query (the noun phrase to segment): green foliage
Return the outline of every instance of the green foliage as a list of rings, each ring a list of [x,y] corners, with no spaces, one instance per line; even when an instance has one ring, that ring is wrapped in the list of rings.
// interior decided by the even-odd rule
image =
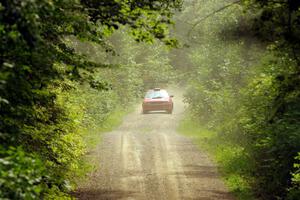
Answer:
[[[81,1],[82,3],[87,9],[92,22],[97,22],[102,24],[105,32],[109,33],[111,29],[118,29],[122,25],[128,24],[131,29],[131,32],[137,41],[153,42],[154,39],[157,38],[161,40],[166,44],[171,44],[172,39],[168,37],[168,25],[173,23],[170,18],[173,14],[173,12],[181,7],[182,0],[156,0],[152,1],[144,0],[129,1],[109,0],[105,0],[100,2],[96,0],[88,0],[86,1]]]
[[[0,51],[0,121],[1,159],[21,157],[22,161],[11,167],[17,168],[20,164],[20,174],[30,169],[29,162],[36,160],[37,164],[32,164],[32,169],[36,169],[37,175],[44,173],[43,181],[52,185],[47,197],[47,185],[35,185],[42,188],[32,192],[25,183],[12,186],[8,176],[1,177],[1,184],[5,185],[7,191],[1,194],[0,198],[8,198],[14,191],[18,191],[17,195],[36,195],[36,197],[52,198],[67,198],[65,194],[65,183],[78,168],[78,160],[86,152],[81,126],[93,126],[97,123],[103,123],[121,99],[121,92],[116,89],[111,91],[110,78],[97,77],[90,74],[97,68],[112,66],[86,57],[78,52],[68,39],[72,38],[76,40],[97,43],[107,52],[112,51],[104,39],[121,25],[128,25],[130,31],[136,31],[135,38],[141,41],[153,40],[156,38],[167,44],[171,39],[166,29],[171,22],[171,18],[174,11],[180,8],[180,0],[134,1],[110,1],[46,0],[33,1],[29,0],[5,0],[0,2],[0,38],[1,42]],[[134,84],[138,85],[140,81],[133,69],[126,68],[125,72],[117,72],[121,75],[115,77],[115,85],[123,74],[127,84]],[[138,92],[136,87],[130,87],[128,95],[125,84],[122,88],[131,102]],[[22,150],[18,150],[17,146],[22,146]],[[9,169],[5,168],[3,174]],[[48,171],[43,171],[44,167]],[[89,83],[90,87],[85,83]]]
[[[53,197],[64,199],[71,199],[61,191],[68,191],[68,184],[66,181],[60,180],[49,174],[48,170],[45,165],[40,158],[36,155],[30,154],[26,152],[20,147],[16,148],[11,146],[8,150],[1,147],[0,152],[1,157],[0,162],[0,185],[1,189],[0,194],[1,199],[53,199]]]
[[[72,39],[72,46],[75,46],[77,51],[85,56],[89,59],[99,62],[107,63],[114,66],[109,68],[98,69],[98,76],[94,77],[97,82],[101,80],[110,84],[110,88],[119,92],[118,94],[126,99],[130,95],[139,96],[141,92],[148,88],[161,87],[174,80],[175,74],[172,72],[173,68],[170,64],[170,60],[168,56],[169,52],[169,49],[165,47],[162,42],[157,42],[150,46],[144,43],[138,43],[135,41],[127,34],[129,28],[123,27],[119,27],[121,28],[117,31],[109,38],[110,46],[115,49],[114,55],[107,55],[103,54],[104,50],[99,45],[82,43]],[[136,90],[135,94],[131,93]]]
[[[183,134],[193,139],[198,146],[202,149],[206,150],[214,159],[217,163],[224,180],[229,189],[233,192],[238,199],[247,200],[251,200],[255,199],[253,194],[251,191],[251,186],[249,181],[247,177],[245,177],[245,171],[251,167],[249,160],[249,157],[245,156],[245,152],[244,148],[229,141],[216,132],[208,129],[196,122],[198,121],[191,116],[190,115],[191,113],[188,113],[185,120],[184,120],[179,124],[178,131]]]
[[[292,186],[289,190],[287,199],[292,200],[296,200],[300,195],[300,161],[300,153],[298,153],[298,154],[295,158],[296,161],[294,165],[295,171],[296,172],[292,173]]]
[[[240,106],[240,91],[248,82],[251,77],[255,74],[254,70],[259,58],[263,51],[260,43],[255,38],[251,38],[251,32],[241,37],[238,35],[243,33],[238,28],[245,22],[243,10],[239,5],[235,5],[207,19],[199,24],[199,28],[189,33],[189,39],[192,44],[186,56],[190,63],[187,75],[188,89],[185,100],[191,106],[194,115],[196,115],[201,122],[207,124],[207,127],[225,126],[229,133],[237,124],[228,121]],[[211,10],[216,10],[220,7],[227,5],[223,2],[215,1],[207,1],[185,8],[189,11],[181,18],[189,18],[189,13],[199,6],[202,9],[196,12],[200,15],[200,19],[211,13]]]
[[[41,160],[33,156],[28,155],[20,148],[16,149],[12,147],[7,150],[2,148],[0,153],[2,158],[0,160],[0,185],[1,189],[0,193],[0,197],[7,199],[32,199],[41,198],[41,194],[48,189],[47,184],[43,178],[46,174],[46,170],[41,161]],[[15,190],[18,188],[25,188],[22,190]]]
[[[260,37],[271,42],[269,46],[275,57],[261,64],[265,70],[265,77],[259,78],[258,82],[254,79],[256,83],[255,92],[257,93],[247,106],[251,111],[247,113],[250,119],[246,124],[246,129],[247,135],[250,135],[250,140],[253,144],[249,148],[255,159],[255,176],[257,180],[254,187],[258,195],[263,199],[278,198],[280,199],[285,198],[288,192],[288,198],[295,199],[299,199],[299,187],[293,186],[291,183],[293,179],[291,174],[297,174],[296,170],[293,166],[296,161],[295,158],[300,149],[299,118],[299,95],[300,91],[299,82],[299,47],[300,43],[299,30],[299,2],[295,1],[283,1],[279,2],[267,1],[249,1],[256,6],[251,9],[255,12],[259,13],[254,24],[256,30]],[[249,93],[246,97],[251,98]],[[258,115],[253,112],[262,113]]]
[[[299,127],[296,121],[299,120],[299,87],[295,84],[298,80],[293,78],[296,68],[295,64],[290,60],[283,57],[277,57],[268,62],[267,66],[272,65],[274,70],[265,70],[269,73],[265,73],[253,80],[253,84],[250,84],[245,97],[244,115],[241,119],[241,124],[250,143],[248,149],[255,160],[255,167],[252,172],[256,178],[254,187],[257,193],[264,199],[268,199],[274,196],[281,197],[286,193],[287,189],[290,185],[291,177],[291,173],[293,169],[294,158],[299,151],[300,143]],[[284,71],[280,69],[285,69]]]
[[[133,41],[130,41],[130,38],[124,34],[124,30],[113,35],[112,42],[114,46],[118,49],[116,53],[120,55],[117,59],[115,58],[111,62],[119,65],[123,63],[122,69],[125,70],[131,69],[128,73],[133,77],[127,80],[130,81],[139,79],[143,82],[132,82],[128,84],[132,87],[142,87],[139,89],[143,91],[146,89],[157,87],[163,87],[168,83],[174,80],[173,68],[170,64],[170,60],[168,56],[168,49],[164,47],[162,43],[158,42],[150,46],[143,44],[139,44]],[[117,87],[121,88],[121,85]],[[136,70],[131,70],[134,68]],[[120,84],[125,84],[121,82]],[[122,80],[126,80],[121,78]]]
[[[299,8],[300,4],[294,1],[243,0],[240,5],[231,1],[217,2],[212,0],[204,2],[192,2],[184,6],[185,11],[179,18],[186,21],[192,16],[188,13],[196,12],[197,16],[191,23],[188,40],[194,42],[189,48],[187,56],[190,60],[189,69],[192,73],[186,73],[188,78],[188,90],[186,94],[186,100],[189,104],[194,118],[204,126],[217,132],[220,140],[223,145],[230,143],[237,147],[240,158],[234,161],[232,166],[240,166],[239,160],[247,160],[250,167],[243,166],[242,177],[253,190],[258,199],[299,199],[299,186],[295,182],[298,172],[294,165],[298,163],[296,156],[300,149],[299,102],[300,87],[299,72]],[[224,162],[227,167],[226,160],[230,161],[236,152],[234,148],[224,149]],[[212,15],[212,10],[220,10]],[[200,9],[195,9],[198,5]]]

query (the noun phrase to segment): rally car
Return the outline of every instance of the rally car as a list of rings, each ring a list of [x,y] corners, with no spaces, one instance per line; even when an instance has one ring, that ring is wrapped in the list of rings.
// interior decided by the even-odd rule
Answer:
[[[151,111],[165,111],[170,114],[173,112],[173,99],[172,101],[173,95],[169,95],[167,91],[163,89],[157,88],[155,88],[153,89],[148,90],[144,98],[142,105],[142,112],[145,114]]]

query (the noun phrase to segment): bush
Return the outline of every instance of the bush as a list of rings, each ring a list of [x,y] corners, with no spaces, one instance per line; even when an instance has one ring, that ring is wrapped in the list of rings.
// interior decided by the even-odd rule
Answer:
[[[21,147],[16,148],[14,147],[10,147],[9,150],[2,148],[0,150],[1,159],[0,160],[0,199],[41,199],[45,193],[49,191],[48,184],[50,185],[51,181],[51,178],[49,178],[45,166],[41,160],[36,156],[25,153]]]
[[[292,185],[290,189],[289,187],[288,195],[287,199],[290,200],[298,200],[300,196],[300,153],[298,153],[298,157],[297,155],[295,159],[297,161],[294,163],[294,167],[295,171],[292,174]]]
[[[184,98],[190,106],[195,119],[206,127],[218,133],[220,141],[232,143],[244,150],[238,153],[248,161],[250,167],[243,171],[243,176],[251,185],[257,197],[261,199],[286,199],[288,194],[290,199],[297,198],[299,188],[297,184],[298,170],[292,166],[299,161],[294,159],[300,150],[300,107],[299,46],[299,8],[300,4],[291,2],[253,1],[243,1],[255,11],[250,15],[250,10],[245,10],[248,16],[241,14],[241,6],[233,5],[210,17],[198,22],[198,27],[190,39],[197,42],[197,38],[201,38],[201,42],[192,45],[188,55],[192,63],[190,77],[188,81],[188,90]],[[198,5],[205,14],[207,8],[217,5],[225,5],[212,0],[187,7],[192,10]],[[256,39],[257,35],[271,43],[268,45]],[[234,148],[228,150],[227,155],[234,152]],[[253,30],[253,24],[257,25],[258,30]],[[288,19],[290,28],[286,28]],[[238,160],[233,164],[240,165]],[[242,30],[248,30],[247,34]],[[197,10],[198,15],[202,14]]]

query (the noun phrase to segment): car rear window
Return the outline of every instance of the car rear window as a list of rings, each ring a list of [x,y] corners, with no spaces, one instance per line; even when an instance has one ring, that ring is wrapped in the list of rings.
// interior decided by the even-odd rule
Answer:
[[[158,91],[150,90],[152,91],[148,91],[145,97],[146,98],[156,99],[157,98],[165,98],[169,97],[168,93],[164,90],[160,90]]]

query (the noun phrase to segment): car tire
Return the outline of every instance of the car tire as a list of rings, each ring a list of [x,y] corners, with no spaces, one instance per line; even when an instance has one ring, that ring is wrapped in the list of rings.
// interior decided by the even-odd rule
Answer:
[[[142,111],[143,114],[147,114],[149,112],[145,110]]]
[[[168,115],[169,114],[172,114],[173,110],[172,108],[171,110],[167,110]]]

